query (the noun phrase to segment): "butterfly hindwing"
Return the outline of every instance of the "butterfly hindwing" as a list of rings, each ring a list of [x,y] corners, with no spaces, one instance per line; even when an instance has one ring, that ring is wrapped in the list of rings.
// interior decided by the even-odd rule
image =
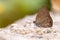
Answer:
[[[49,11],[44,5],[39,11],[36,17],[36,19],[34,23],[38,26],[41,27],[39,26],[44,27],[52,27],[53,22],[51,17],[49,13]]]

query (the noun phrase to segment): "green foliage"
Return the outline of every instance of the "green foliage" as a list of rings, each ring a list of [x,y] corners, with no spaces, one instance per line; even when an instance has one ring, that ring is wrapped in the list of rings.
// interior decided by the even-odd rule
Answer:
[[[0,0],[0,4],[1,3],[4,5],[5,9],[6,10],[2,13],[0,13],[0,28],[1,28],[5,27],[19,19],[25,16],[26,15],[35,14],[41,7],[45,5],[49,10],[50,8],[50,1],[48,0]]]

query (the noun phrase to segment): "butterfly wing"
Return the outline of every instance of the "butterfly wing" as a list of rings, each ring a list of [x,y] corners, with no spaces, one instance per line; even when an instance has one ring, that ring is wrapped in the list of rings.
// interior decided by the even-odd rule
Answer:
[[[34,23],[38,26],[41,27],[39,26],[44,27],[52,27],[53,22],[51,17],[49,13],[49,11],[44,5],[39,11],[36,17],[36,19]]]

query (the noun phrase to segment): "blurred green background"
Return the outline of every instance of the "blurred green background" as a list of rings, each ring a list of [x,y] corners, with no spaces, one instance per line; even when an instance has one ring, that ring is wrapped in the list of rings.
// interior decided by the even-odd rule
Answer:
[[[49,11],[51,6],[50,4],[50,0],[0,0],[0,28],[6,27],[7,26],[19,19],[23,18],[24,16],[29,15],[35,14],[37,11],[38,13],[38,11],[42,6],[46,6],[48,9]]]

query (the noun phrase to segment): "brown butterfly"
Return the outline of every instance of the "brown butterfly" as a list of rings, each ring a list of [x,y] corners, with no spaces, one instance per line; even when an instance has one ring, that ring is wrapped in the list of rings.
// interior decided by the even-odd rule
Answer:
[[[33,22],[37,25],[35,26],[41,27],[39,26],[44,27],[52,27],[53,21],[49,13],[49,11],[44,5],[39,11],[36,17],[36,20]]]

